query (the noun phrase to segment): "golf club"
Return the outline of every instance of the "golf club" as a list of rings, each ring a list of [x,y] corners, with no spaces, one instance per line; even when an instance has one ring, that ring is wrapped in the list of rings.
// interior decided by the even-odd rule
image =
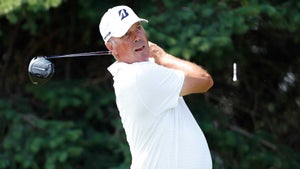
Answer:
[[[54,66],[54,64],[48,59],[67,58],[73,57],[92,56],[111,55],[111,52],[109,51],[96,51],[98,52],[93,52],[79,53],[62,55],[50,56],[37,56],[33,58],[32,59],[29,64],[28,69],[28,71],[29,77],[32,82],[32,83],[37,85],[46,83],[47,81],[51,79],[55,71]]]

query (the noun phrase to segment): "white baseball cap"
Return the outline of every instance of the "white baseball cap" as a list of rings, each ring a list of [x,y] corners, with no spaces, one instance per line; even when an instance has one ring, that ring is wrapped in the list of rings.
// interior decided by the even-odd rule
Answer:
[[[108,9],[108,10],[103,16],[100,22],[99,27],[100,33],[105,43],[112,37],[121,37],[126,34],[130,27],[137,22],[143,21],[145,22],[149,22],[145,19],[139,18],[135,13],[130,7],[121,5],[122,6],[118,6]]]

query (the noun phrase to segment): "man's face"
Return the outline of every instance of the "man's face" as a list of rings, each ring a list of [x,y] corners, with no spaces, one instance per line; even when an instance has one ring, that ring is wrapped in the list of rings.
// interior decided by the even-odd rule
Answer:
[[[113,54],[116,58],[119,61],[127,63],[131,63],[143,61],[147,61],[149,56],[149,49],[148,40],[145,31],[140,22],[136,22],[138,23],[133,24],[130,28],[125,35],[120,38],[112,37],[106,45],[107,46],[109,50],[111,50]]]

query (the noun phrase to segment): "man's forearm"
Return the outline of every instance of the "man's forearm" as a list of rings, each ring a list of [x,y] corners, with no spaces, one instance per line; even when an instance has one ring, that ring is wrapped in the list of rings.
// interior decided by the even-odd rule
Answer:
[[[209,73],[204,69],[200,66],[194,63],[178,58],[167,53],[165,51],[155,44],[151,43],[150,46],[150,56],[154,58],[155,62],[160,65],[170,68],[178,70],[181,70],[185,75],[185,79],[183,87],[181,93],[181,95],[185,95],[193,93],[201,93],[205,92],[211,88],[213,84],[213,81]]]
[[[185,74],[185,81],[181,95],[185,95],[193,93],[202,93],[207,91],[212,87],[213,83],[213,81],[209,73],[204,69],[200,66],[194,63],[178,58],[175,57],[171,55],[167,54],[167,55],[160,64],[166,67],[167,67],[183,71]]]
[[[195,77],[202,76],[210,76],[207,71],[200,66],[196,64],[189,61],[184,60],[176,57],[169,54],[165,54],[167,55],[161,59],[157,62],[156,63],[166,67],[175,69],[183,71],[186,74],[192,76],[197,76]]]

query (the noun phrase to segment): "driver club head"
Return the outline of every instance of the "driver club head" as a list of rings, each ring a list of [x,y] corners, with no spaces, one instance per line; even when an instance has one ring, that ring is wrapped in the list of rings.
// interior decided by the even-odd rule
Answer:
[[[47,59],[45,56],[39,56],[32,58],[32,59],[29,64],[28,69],[28,71],[29,77],[32,82],[32,83],[37,85],[46,83],[47,81],[51,79],[55,71],[54,68],[54,64],[48,60]]]
[[[50,56],[37,56],[33,58],[32,59],[29,64],[28,69],[28,71],[29,77],[32,82],[32,83],[37,85],[46,83],[47,81],[51,79],[54,73],[54,64],[48,60],[51,59],[64,58],[79,57],[86,56],[84,57],[92,56],[111,55],[112,55],[111,51],[97,51],[95,52],[91,52],[79,53],[69,54]]]

